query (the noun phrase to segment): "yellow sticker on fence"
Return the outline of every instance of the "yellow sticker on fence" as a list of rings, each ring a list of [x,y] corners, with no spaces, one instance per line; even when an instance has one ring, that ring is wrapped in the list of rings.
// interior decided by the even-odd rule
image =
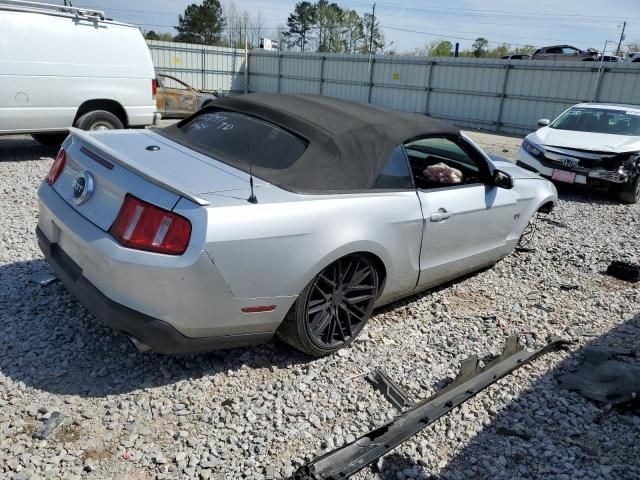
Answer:
[[[400,73],[392,73],[392,80],[395,81],[399,81],[400,79]]]
[[[174,56],[173,61],[174,65],[177,65],[181,63],[181,61],[179,57],[178,56]]]

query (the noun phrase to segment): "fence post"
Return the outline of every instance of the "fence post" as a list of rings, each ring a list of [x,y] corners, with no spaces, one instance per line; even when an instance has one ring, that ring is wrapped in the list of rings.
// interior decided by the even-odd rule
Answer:
[[[277,93],[281,93],[281,82],[282,76],[281,72],[282,66],[282,62],[283,54],[279,52],[278,67],[278,78],[277,89]]]
[[[597,78],[596,79],[596,83],[592,100],[592,102],[596,103],[599,102],[599,98],[601,89],[601,86],[603,82],[603,79],[607,71],[607,69],[601,66],[598,70]]]
[[[205,48],[201,49],[201,76],[202,90],[206,90],[206,74],[205,69],[206,55]]]
[[[429,116],[429,105],[431,93],[432,87],[431,89],[432,76],[436,63],[435,61],[431,61],[428,63],[429,67],[429,71],[426,88],[425,114],[425,116]]]
[[[368,103],[371,103],[372,94],[374,71],[376,60],[377,59],[373,58],[370,65],[371,65],[369,74],[368,91]]]
[[[496,125],[496,131],[500,132],[501,128],[503,112],[504,104],[506,96],[506,91],[508,83],[509,73],[512,65],[508,62],[505,66],[505,70],[502,89],[500,96],[500,101],[497,120]]]
[[[326,56],[323,56],[321,60],[320,74],[319,87],[319,95],[323,95],[324,72],[325,66]]]

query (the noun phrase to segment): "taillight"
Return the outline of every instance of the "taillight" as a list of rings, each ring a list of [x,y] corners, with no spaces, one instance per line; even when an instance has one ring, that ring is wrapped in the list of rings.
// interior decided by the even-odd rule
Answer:
[[[46,180],[49,185],[53,185],[60,175],[65,166],[66,160],[66,153],[64,149],[60,149],[60,150],[54,162],[51,167],[49,172],[46,178]]]
[[[189,243],[191,232],[191,223],[186,219],[176,214],[141,200],[127,193],[123,204],[110,232],[122,245],[130,248],[172,255],[179,255],[185,252]]]
[[[157,93],[157,81],[156,79],[152,79],[152,92],[153,98],[155,98]]]

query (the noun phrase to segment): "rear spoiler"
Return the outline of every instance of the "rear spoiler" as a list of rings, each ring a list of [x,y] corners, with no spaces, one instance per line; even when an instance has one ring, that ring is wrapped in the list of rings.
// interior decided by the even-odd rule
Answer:
[[[148,181],[167,190],[183,197],[199,205],[204,206],[210,205],[210,202],[199,197],[195,193],[191,192],[185,187],[178,185],[171,185],[160,180],[154,177],[153,172],[140,168],[135,167],[128,163],[123,159],[121,154],[99,141],[90,134],[84,131],[70,126],[69,131],[70,135],[93,149],[114,163],[138,175]]]

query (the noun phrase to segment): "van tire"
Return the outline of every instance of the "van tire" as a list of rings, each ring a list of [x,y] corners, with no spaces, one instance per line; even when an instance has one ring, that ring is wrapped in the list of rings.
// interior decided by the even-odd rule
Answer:
[[[118,117],[108,111],[102,110],[95,110],[83,115],[76,121],[74,126],[82,130],[104,130],[123,129],[124,125]]]
[[[32,138],[42,145],[52,147],[60,147],[68,135],[67,133],[35,133],[31,134]]]

